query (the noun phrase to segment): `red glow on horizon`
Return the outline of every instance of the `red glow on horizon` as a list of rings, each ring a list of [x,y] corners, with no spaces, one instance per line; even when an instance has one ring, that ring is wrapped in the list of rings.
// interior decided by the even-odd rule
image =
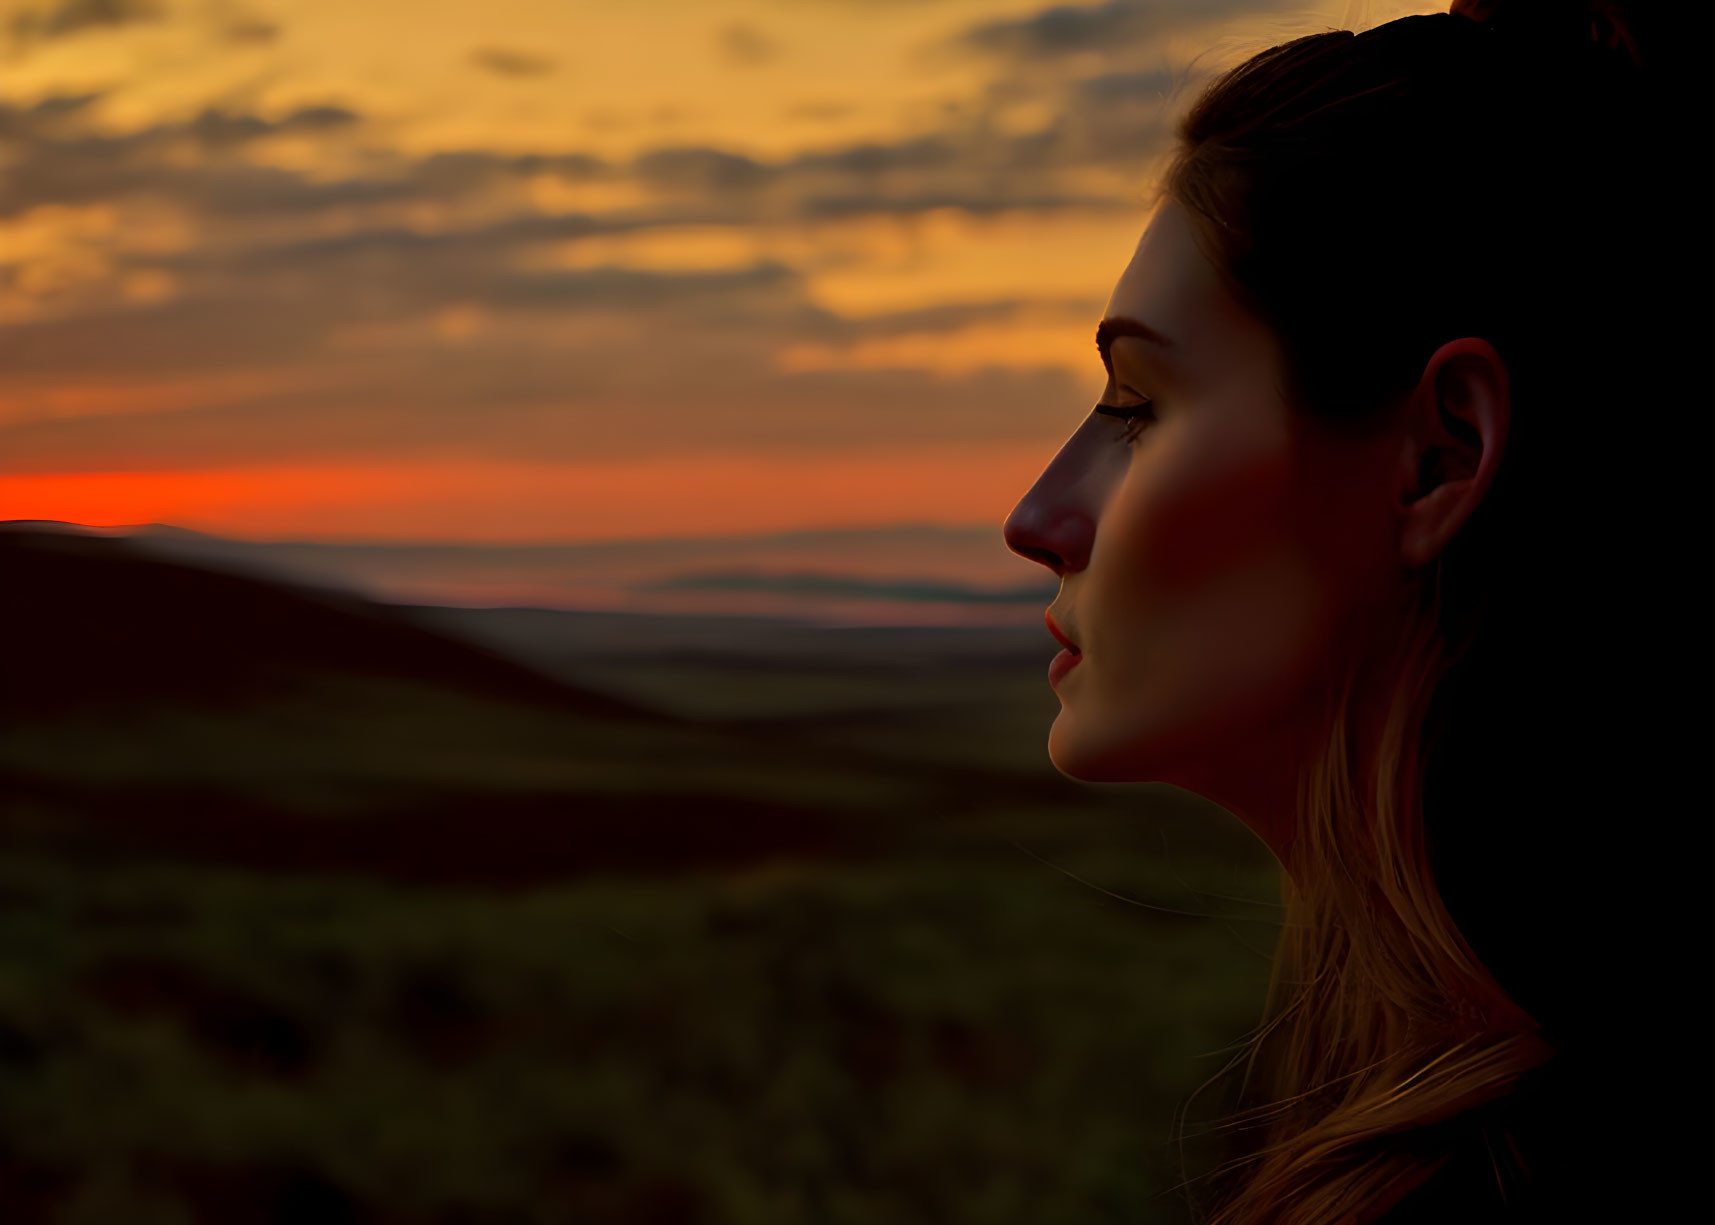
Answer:
[[[1041,470],[1047,448],[1040,443],[927,445],[868,455],[710,455],[595,464],[454,460],[310,464],[171,471],[94,471],[0,476],[0,519],[58,520],[92,526],[164,523],[233,538],[559,541],[738,534],[818,527],[860,527],[909,521],[960,524],[991,520],[998,525]]]

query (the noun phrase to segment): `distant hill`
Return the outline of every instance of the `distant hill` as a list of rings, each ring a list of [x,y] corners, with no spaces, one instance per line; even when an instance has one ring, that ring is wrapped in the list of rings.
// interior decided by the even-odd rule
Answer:
[[[619,698],[580,690],[463,639],[446,635],[355,594],[233,573],[155,556],[130,540],[65,529],[0,524],[0,583],[9,595],[0,605],[0,628],[7,649],[0,684],[0,723],[84,710],[170,702],[241,708],[295,687],[307,673],[410,678],[476,696],[609,720],[669,724],[680,720]]]

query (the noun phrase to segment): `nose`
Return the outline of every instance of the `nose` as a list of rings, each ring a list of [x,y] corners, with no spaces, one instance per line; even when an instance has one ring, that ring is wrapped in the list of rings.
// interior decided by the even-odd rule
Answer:
[[[1003,527],[1003,536],[1010,551],[1046,566],[1059,576],[1087,567],[1095,525],[1090,516],[1078,508],[1067,505],[1055,505],[1039,496],[1039,490],[1033,490],[1009,514]]]

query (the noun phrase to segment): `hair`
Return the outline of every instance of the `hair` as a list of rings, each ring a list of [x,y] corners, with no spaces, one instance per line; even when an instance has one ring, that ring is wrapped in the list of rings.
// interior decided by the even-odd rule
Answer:
[[[1283,922],[1262,1022],[1217,1079],[1244,1067],[1236,1108],[1216,1129],[1231,1138],[1199,1217],[1209,1225],[1328,1225],[1376,1221],[1443,1171],[1477,1170],[1459,1193],[1509,1201],[1553,1191],[1554,1170],[1571,1163],[1572,1103],[1623,997],[1627,937],[1587,904],[1610,850],[1576,820],[1643,810],[1636,762],[1660,735],[1627,657],[1659,630],[1648,619],[1676,540],[1651,553],[1655,484],[1677,487],[1651,446],[1674,445],[1648,401],[1673,394],[1662,374],[1679,358],[1664,314],[1675,243],[1662,211],[1676,154],[1656,60],[1661,12],[1643,3],[1455,0],[1454,11],[1302,36],[1260,52],[1213,80],[1180,121],[1162,191],[1189,211],[1199,244],[1234,296],[1280,338],[1283,396],[1305,424],[1333,432],[1379,429],[1417,388],[1437,347],[1466,335],[1488,339],[1506,366],[1512,413],[1501,463],[1484,499],[1435,562],[1414,575],[1402,623],[1381,654],[1345,660],[1330,691],[1325,748],[1301,775],[1294,841],[1282,878]],[[1351,698],[1360,667],[1378,669],[1392,690],[1375,762],[1354,762]],[[1588,985],[1592,966],[1613,983],[1610,995]]]

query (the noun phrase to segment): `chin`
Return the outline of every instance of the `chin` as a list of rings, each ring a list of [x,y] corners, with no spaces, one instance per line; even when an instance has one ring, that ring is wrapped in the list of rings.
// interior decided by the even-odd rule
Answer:
[[[1051,726],[1047,745],[1049,758],[1058,772],[1077,781],[1113,783],[1153,783],[1175,786],[1202,794],[1213,764],[1226,765],[1226,752],[1211,752],[1207,729],[1178,722],[1165,723],[1137,717],[1123,729],[1108,728],[1108,736],[1093,736],[1080,724],[1078,715],[1065,708]],[[1111,725],[1112,717],[1099,721]]]
[[[1091,782],[1143,782],[1156,781],[1147,761],[1137,751],[1134,745],[1105,747],[1091,744],[1077,735],[1075,730],[1066,726],[1068,719],[1064,713],[1051,728],[1048,743],[1048,755],[1057,772],[1076,781]]]

